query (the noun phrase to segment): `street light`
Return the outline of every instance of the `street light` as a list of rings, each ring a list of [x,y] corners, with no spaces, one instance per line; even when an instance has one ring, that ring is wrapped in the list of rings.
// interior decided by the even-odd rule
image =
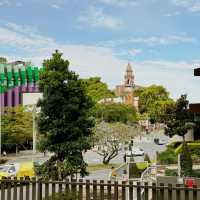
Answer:
[[[1,121],[2,109],[1,111],[2,103],[1,99],[2,101],[1,97],[2,99],[2,97],[0,96],[0,158],[1,156],[1,148],[2,144],[1,143],[2,143],[1,138]]]

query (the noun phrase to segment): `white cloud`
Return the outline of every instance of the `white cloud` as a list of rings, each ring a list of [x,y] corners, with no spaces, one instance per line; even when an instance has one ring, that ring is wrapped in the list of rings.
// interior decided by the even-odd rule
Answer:
[[[102,9],[93,7],[90,7],[88,11],[83,16],[79,17],[79,21],[80,23],[84,23],[88,25],[93,27],[97,27],[111,29],[116,29],[120,28],[122,24],[121,20],[118,19],[112,16],[105,13],[104,12]]]
[[[196,39],[192,37],[190,37],[186,35],[168,35],[164,36],[160,36],[144,37],[138,37],[130,39],[129,42],[136,43],[141,43],[152,46],[157,45],[170,45],[182,43],[192,43],[196,41]]]
[[[100,41],[96,44],[99,45],[110,47],[115,47],[119,45],[128,44],[132,44],[130,43],[137,44],[142,44],[150,46],[165,45],[173,45],[187,43],[192,43],[196,42],[196,38],[188,36],[188,35],[184,33],[184,34],[171,35],[159,36],[140,37],[135,37],[124,39],[118,40],[114,40]]]
[[[10,5],[10,1],[6,0],[0,0],[0,6],[5,6]]]
[[[130,51],[129,49],[129,54],[134,57],[135,56],[142,53],[142,50],[140,49],[131,49]]]
[[[174,5],[182,7],[192,12],[200,12],[200,1],[198,0],[171,0],[171,1]]]
[[[107,5],[109,5],[119,7],[133,6],[138,4],[139,3],[135,0],[99,0],[99,2],[101,2]]]
[[[116,56],[112,48],[101,47],[85,45],[69,44],[65,43],[61,44],[53,39],[39,34],[31,35],[27,30],[23,33],[17,31],[20,26],[17,26],[16,30],[10,30],[7,28],[0,28],[0,47],[9,47],[16,49],[16,53],[10,52],[9,56],[3,55],[12,60],[16,59],[31,60],[34,64],[41,65],[43,59],[50,57],[52,52],[58,49],[62,52],[65,59],[69,59],[70,63],[70,68],[78,73],[81,77],[100,76],[112,88],[116,85],[122,83],[125,69],[127,64],[127,60],[121,59]],[[133,63],[133,67],[136,77],[136,84],[143,85],[160,84],[165,86],[170,92],[175,99],[183,93],[187,93],[193,102],[200,100],[200,94],[196,92],[199,90],[199,79],[195,79],[193,76],[193,69],[200,61],[199,59],[193,62],[181,61],[177,62],[173,61],[161,60],[154,61],[150,60],[142,61]],[[24,55],[17,54],[18,50],[26,50]]]
[[[169,13],[168,13],[163,16],[168,17],[172,17],[177,16],[181,14],[181,12],[177,11]]]
[[[60,9],[60,6],[56,4],[52,4],[51,7],[55,9]]]

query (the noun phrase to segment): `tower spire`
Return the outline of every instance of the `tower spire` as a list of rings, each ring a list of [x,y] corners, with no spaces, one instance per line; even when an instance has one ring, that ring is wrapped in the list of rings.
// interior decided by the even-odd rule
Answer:
[[[127,69],[126,67],[126,72],[124,77],[125,81],[125,87],[134,87],[134,76],[132,68],[130,63],[128,61]]]

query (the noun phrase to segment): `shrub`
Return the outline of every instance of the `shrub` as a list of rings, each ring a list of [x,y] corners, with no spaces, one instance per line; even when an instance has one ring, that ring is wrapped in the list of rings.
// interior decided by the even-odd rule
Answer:
[[[42,200],[76,200],[77,199],[77,195],[72,193],[59,193],[61,194],[58,193],[54,195],[44,199]]]
[[[9,160],[5,158],[0,158],[0,164],[4,164]]]
[[[141,174],[139,169],[138,168],[136,163],[130,163],[129,166],[129,178],[140,178]]]
[[[165,176],[178,176],[178,174],[177,170],[166,169],[165,172]]]
[[[177,158],[178,160],[176,153],[175,155],[174,148],[172,147],[168,147],[167,150],[166,150],[163,152],[158,154],[158,158],[157,158],[161,165],[162,164],[166,165],[171,164],[176,164],[177,162]]]

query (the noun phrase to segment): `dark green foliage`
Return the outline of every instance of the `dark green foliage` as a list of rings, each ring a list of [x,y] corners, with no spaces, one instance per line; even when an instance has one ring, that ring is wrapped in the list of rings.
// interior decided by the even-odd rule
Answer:
[[[159,153],[157,158],[160,164],[166,165],[171,164],[176,164],[177,162],[178,157],[177,156],[175,153],[175,149],[172,147],[168,147],[167,150],[166,150],[163,152]]]
[[[82,83],[83,83],[86,89],[87,94],[92,98],[94,102],[97,102],[102,99],[106,98],[113,97],[115,96],[113,91],[109,90],[107,84],[102,82],[101,83],[101,78],[97,77],[92,77],[88,79],[82,79]]]
[[[130,163],[129,166],[130,164],[129,168],[130,166],[129,171],[129,178],[140,178],[141,176],[140,170],[138,168],[136,163]]]
[[[177,170],[166,169],[165,172],[165,176],[178,176],[178,174]]]
[[[193,172],[192,168],[193,166],[193,164],[191,154],[188,148],[187,143],[184,143],[183,146],[183,150],[181,156],[181,175],[183,176],[187,176],[185,177],[190,176],[188,177],[192,176]]]
[[[151,163],[151,161],[147,153],[146,155],[145,153],[144,157],[144,161],[148,161],[146,162]]]
[[[187,95],[181,95],[181,96],[177,101],[174,108],[167,113],[166,114],[168,117],[165,123],[166,123],[165,134],[171,137],[175,135],[178,135],[183,137],[183,147],[181,163],[181,174],[185,176],[190,176],[192,173],[192,159],[190,151],[186,142],[185,141],[185,134],[196,125],[194,123],[194,118],[192,114],[188,111],[189,102],[187,99]]]
[[[131,122],[136,122],[137,120],[137,113],[134,107],[129,105],[119,104],[121,103],[117,103],[113,104],[107,104],[109,105],[103,104],[98,104],[94,107],[93,112],[94,117],[105,121],[106,122],[110,123],[115,122],[120,122],[124,123]]]
[[[89,138],[92,134],[92,128],[94,125],[94,121],[90,114],[90,109],[94,106],[91,98],[86,95],[86,92],[82,82],[75,73],[69,70],[69,61],[62,59],[62,54],[56,51],[51,59],[44,61],[45,70],[41,74],[39,85],[40,91],[43,92],[43,99],[39,101],[38,106],[41,107],[41,111],[37,121],[41,138],[40,149],[51,151],[54,155],[46,165],[41,166],[41,171],[44,173],[39,173],[40,175],[57,176],[54,178],[63,178],[70,174],[71,175],[80,172],[83,176],[86,172],[86,165],[83,160],[82,152],[90,148]],[[57,174],[52,174],[50,170],[58,170]]]
[[[187,95],[181,95],[181,96],[177,101],[173,109],[167,111],[166,114],[167,117],[165,122],[167,126],[165,130],[165,134],[171,137],[175,135],[178,135],[183,137],[183,140],[185,135],[190,129],[192,129],[194,126],[194,120],[193,116],[188,110],[189,102],[187,99]]]

